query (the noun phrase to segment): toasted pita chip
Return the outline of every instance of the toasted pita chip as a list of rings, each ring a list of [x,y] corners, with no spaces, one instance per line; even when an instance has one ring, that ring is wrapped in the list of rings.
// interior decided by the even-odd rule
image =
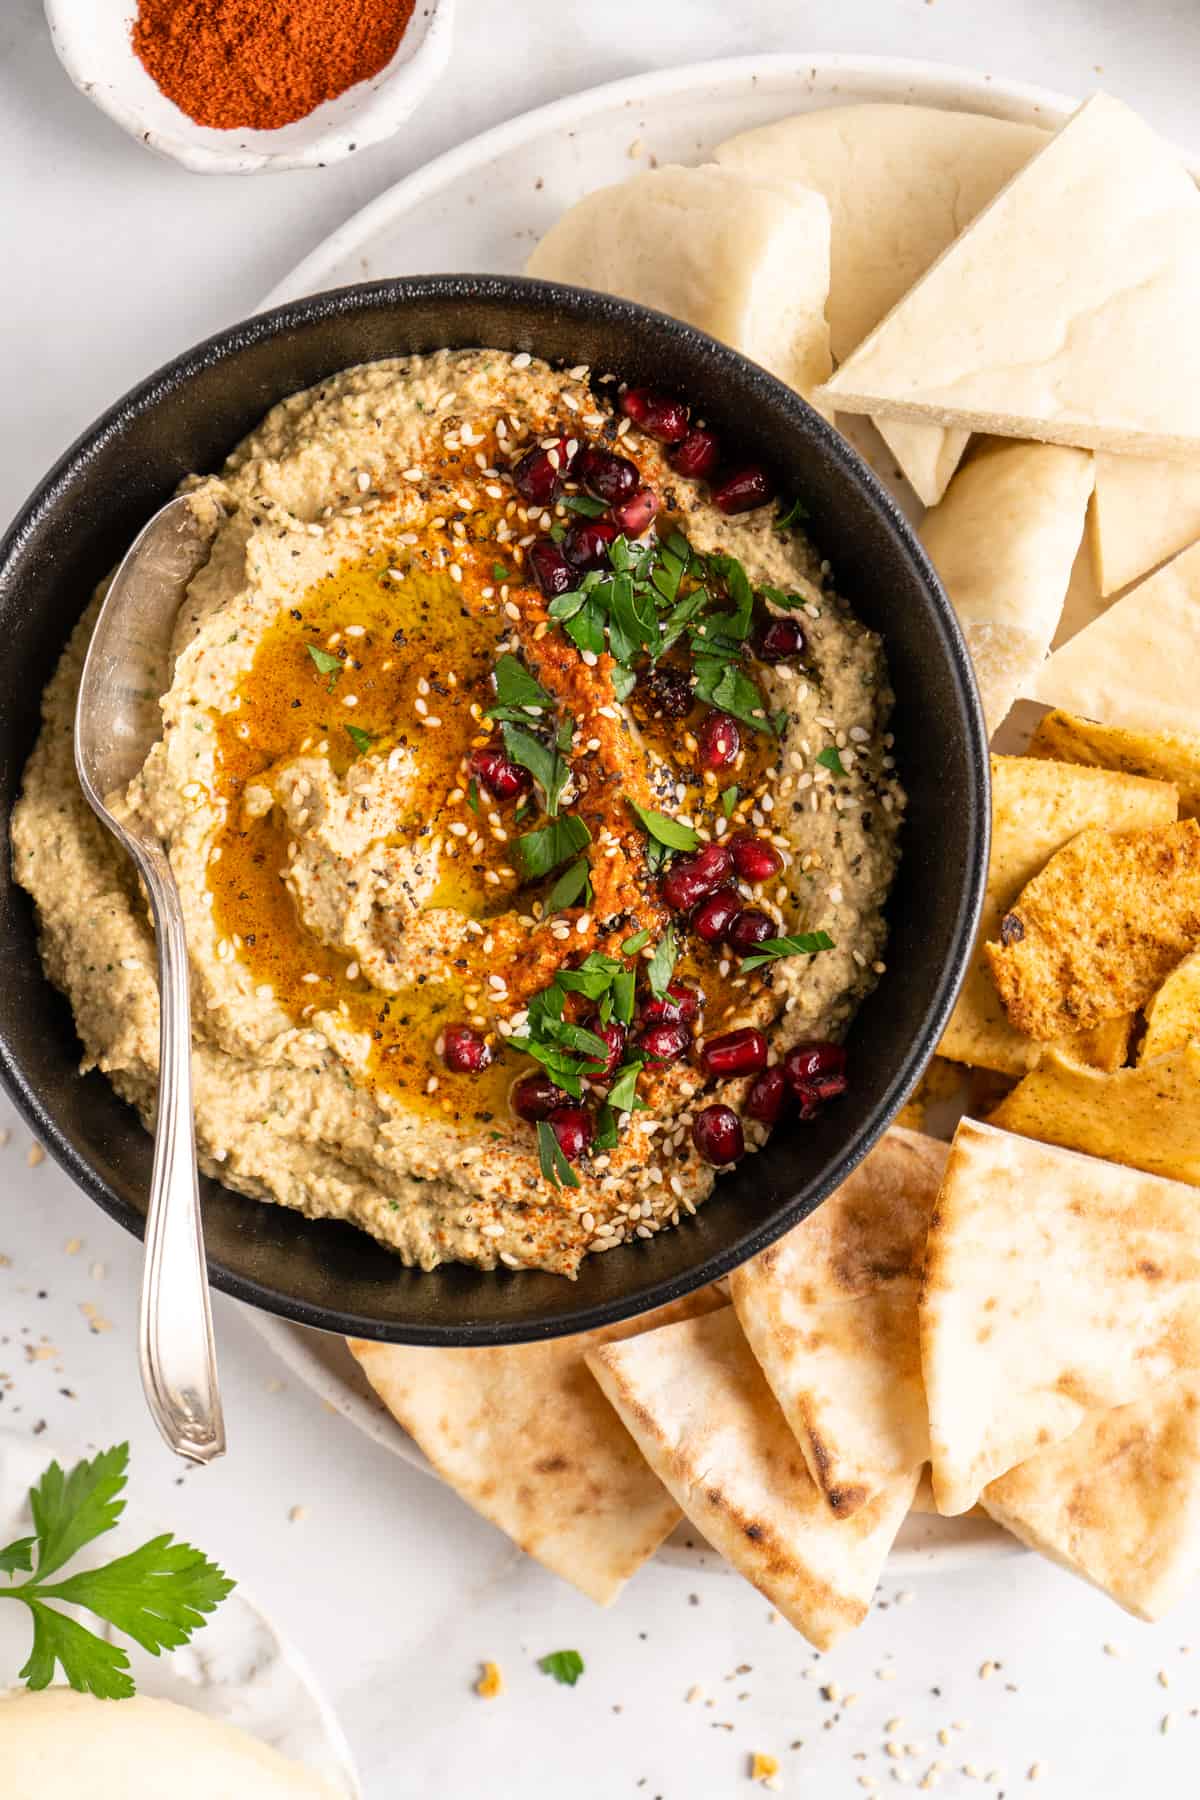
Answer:
[[[1138,1053],[1138,1064],[1149,1063],[1193,1041],[1200,1043],[1200,949],[1184,958],[1168,976],[1146,1009],[1146,1029]]]
[[[864,1619],[884,1563],[916,1489],[918,1472],[845,1520],[836,1519],[808,1473],[803,1456],[740,1329],[732,1309],[659,1330],[590,1352],[588,1365],[654,1471],[704,1537],[819,1649],[828,1649]]]
[[[795,183],[710,165],[694,168],[666,166],[589,193],[562,215],[529,258],[526,273],[619,294],[677,317],[734,346],[807,396],[828,375],[831,364],[825,309],[830,273],[830,220],[825,199]]]
[[[1082,1067],[1052,1052],[1000,1104],[988,1122],[1015,1132],[1186,1183],[1200,1186],[1200,1048],[1188,1045],[1136,1067],[1106,1073]]]
[[[1105,1018],[1120,1017],[1145,1005],[1183,956],[1200,943],[1200,825],[1193,819],[1140,831],[1117,833],[1090,826],[1057,852],[1023,890],[1000,921],[999,940],[984,945],[989,967],[1011,1024],[1027,1035],[1045,1041],[1097,1025]]]
[[[819,396],[835,409],[1090,448],[1185,459],[1200,453],[1200,346],[1190,324],[1200,303],[1200,193],[1175,155],[1134,112],[1113,98],[1099,94],[1081,107],[1057,136],[1025,165],[835,374]]]
[[[1121,831],[1171,822],[1176,816],[1176,792],[1172,786],[1102,770],[1025,758],[992,756],[992,839],[988,878],[975,953],[954,1012],[939,1049],[949,1059],[1018,1076],[1036,1065],[1045,1047],[1021,1035],[1007,1019],[985,958],[983,945],[999,933],[1000,922],[1020,892],[1052,855],[1087,825],[1102,824]],[[1099,1028],[1095,1037],[1083,1033],[1066,1047],[1073,1057],[1118,1067],[1128,1040],[1129,1022]]]
[[[989,1515],[1030,1546],[1102,1590],[1132,1615],[1152,1623],[1176,1605],[1200,1568],[1200,1377],[1183,1376],[1132,1404],[1090,1415],[1069,1438],[1016,1467],[983,1490],[982,1503]]]
[[[958,1128],[930,1229],[920,1310],[922,1366],[928,1403],[934,1490],[940,1512],[955,1515],[967,1510],[990,1481],[1074,1431],[1089,1411],[1131,1402],[1180,1372],[1200,1368],[1200,1202],[1190,1188],[964,1120]]]
[[[608,1604],[679,1522],[680,1511],[652,1474],[595,1386],[583,1359],[588,1349],[726,1305],[724,1298],[707,1288],[650,1315],[573,1337],[493,1349],[425,1348],[349,1340],[349,1346],[376,1393],[446,1481],[474,1509],[509,1535],[527,1554],[601,1604]]]
[[[1095,500],[1090,521],[1090,540],[1096,581],[1101,593],[1108,596],[1132,583],[1200,539],[1200,466],[1172,461],[1102,453],[1097,455]]]
[[[974,663],[989,733],[997,728],[1045,658],[1058,625],[1083,532],[1093,481],[1093,460],[1086,452],[1044,444],[991,444],[956,474],[941,504],[926,515],[919,533],[953,604]]]
[[[833,355],[843,362],[989,200],[1047,139],[1044,131],[981,115],[899,104],[870,104],[802,114],[742,134],[717,147],[717,162],[754,175],[793,180],[824,195],[832,217],[831,278],[827,311]],[[895,420],[879,427],[913,491],[927,507],[939,502],[965,449],[969,433]]]
[[[1198,543],[1132,590],[1050,656],[1029,685],[1028,696],[1053,707],[1129,730],[1195,735],[1197,718],[1195,670],[1200,666],[1200,547]]]
[[[917,1307],[926,1231],[948,1153],[946,1143],[894,1127],[832,1196],[792,1232],[733,1273],[730,1292],[742,1329],[803,1451],[811,1475],[836,1515],[845,1519],[921,1467],[929,1459],[928,1430],[919,1359]]]
[[[1180,817],[1200,817],[1200,735],[1186,737],[1176,733],[1156,733],[1104,725],[1060,711],[1044,713],[1027,748],[1029,756],[1110,769],[1173,784],[1178,789]]]

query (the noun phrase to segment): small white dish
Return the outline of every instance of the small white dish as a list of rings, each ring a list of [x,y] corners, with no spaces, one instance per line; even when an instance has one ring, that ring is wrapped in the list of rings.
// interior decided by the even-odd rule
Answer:
[[[155,1658],[122,1636],[115,1639],[127,1650],[139,1693],[181,1704],[254,1735],[324,1778],[334,1792],[350,1800],[362,1800],[351,1751],[337,1719],[304,1658],[239,1584],[189,1644]],[[65,1469],[76,1459],[13,1433],[0,1432],[0,1545],[31,1530],[27,1495],[54,1455]],[[26,1608],[13,1606],[0,1615],[0,1690],[17,1684],[17,1672],[29,1650],[30,1626]],[[105,1561],[128,1552],[155,1534],[157,1523],[140,1519],[135,1509],[82,1556],[83,1563]],[[86,1624],[111,1640],[109,1628],[88,1617]]]
[[[133,51],[130,32],[137,2],[97,5],[94,0],[44,0],[54,50],[75,86],[140,143],[198,173],[251,174],[324,166],[386,139],[412,114],[447,66],[451,42],[454,0],[418,0],[394,58],[375,76],[356,85],[301,119],[271,131],[213,129],[196,125],[161,92]]]

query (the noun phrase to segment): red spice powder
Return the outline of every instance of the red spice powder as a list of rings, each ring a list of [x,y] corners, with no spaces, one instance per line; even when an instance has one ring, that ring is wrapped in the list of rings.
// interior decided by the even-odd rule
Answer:
[[[304,117],[320,104],[381,71],[394,56],[412,14],[415,0],[141,0],[131,33],[134,51],[162,92],[197,124],[217,128],[273,129]]]

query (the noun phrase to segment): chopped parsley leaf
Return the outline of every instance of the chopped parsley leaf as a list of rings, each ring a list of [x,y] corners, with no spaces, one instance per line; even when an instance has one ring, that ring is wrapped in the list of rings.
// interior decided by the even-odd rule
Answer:
[[[584,1661],[576,1650],[561,1650],[549,1654],[539,1659],[538,1666],[543,1672],[552,1676],[557,1682],[573,1687],[584,1671]]]
[[[567,865],[546,897],[544,908],[546,915],[561,911],[580,903],[588,906],[591,897],[590,876],[590,865],[585,855]]]
[[[779,531],[791,530],[809,518],[808,510],[798,498],[794,498],[789,506],[780,508],[775,520],[774,528]]]
[[[480,809],[479,787],[476,779],[473,775],[469,781],[467,791],[467,802],[470,808],[474,813],[478,814]]]
[[[737,785],[733,785],[721,792],[720,798],[723,812],[727,819],[731,817],[737,805],[740,794],[740,790]]]
[[[319,673],[329,676],[327,691],[331,693],[343,670],[342,662],[338,657],[312,644],[306,644],[306,648]]]
[[[651,933],[648,928],[644,928],[622,942],[621,947],[622,954],[626,956],[636,955],[649,941]]]
[[[368,753],[373,742],[372,735],[362,728],[348,724],[345,728],[355,747],[357,754],[363,755]]]
[[[827,768],[836,775],[845,775],[847,772],[842,763],[839,751],[835,746],[829,746],[821,751],[815,759],[818,764]]]
[[[551,1125],[545,1119],[537,1122],[537,1135],[540,1170],[543,1178],[556,1188],[562,1187],[579,1188],[580,1182],[561,1148]],[[582,1671],[582,1662],[576,1657],[580,1667],[572,1674],[560,1674],[548,1668],[545,1672],[554,1673],[555,1679],[573,1685]],[[556,1656],[570,1656],[576,1653],[560,1652]],[[543,1666],[552,1659],[546,1658],[539,1666]]]
[[[697,848],[699,840],[694,830],[667,815],[652,809],[644,808],[631,800],[630,804],[650,837],[667,848],[674,850],[691,851]]]
[[[800,954],[811,955],[833,948],[835,943],[825,931],[818,931],[771,939],[766,939],[756,947],[755,952],[742,960],[741,967],[744,973],[783,957]]]
[[[591,841],[591,834],[581,819],[574,815],[567,815],[552,820],[546,827],[519,836],[514,843],[514,852],[524,878],[532,881],[548,874],[581,850]]]
[[[673,926],[668,926],[647,967],[647,980],[654,996],[659,999],[665,994],[674,971],[678,956],[678,948],[676,936]]]

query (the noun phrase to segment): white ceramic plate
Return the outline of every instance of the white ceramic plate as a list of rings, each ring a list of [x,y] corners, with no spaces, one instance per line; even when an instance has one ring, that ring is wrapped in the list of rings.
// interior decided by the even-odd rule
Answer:
[[[239,1585],[186,1647],[155,1658],[122,1638],[139,1692],[176,1702],[249,1732],[320,1775],[348,1800],[360,1800],[361,1792],[349,1746],[307,1663]],[[0,1545],[29,1532],[28,1492],[56,1453],[39,1441],[0,1433]],[[16,1673],[28,1653],[30,1637],[27,1609],[14,1606],[0,1610],[0,1686],[17,1685]],[[126,1553],[156,1534],[156,1525],[128,1514],[95,1545],[99,1562]],[[61,1465],[69,1468],[71,1459],[58,1455]]]
[[[130,37],[131,6],[96,0],[44,0],[54,50],[74,84],[135,140],[199,173],[243,174],[321,167],[390,137],[416,108],[444,71],[450,51],[454,0],[424,0],[415,10],[393,58],[377,75],[350,88],[297,121],[270,131],[216,130],[196,125],[162,93],[133,52]]]
[[[263,308],[343,284],[428,272],[519,273],[533,245],[569,205],[594,188],[623,179],[651,161],[702,162],[729,135],[801,111],[862,102],[896,101],[973,111],[1054,129],[1076,105],[1067,96],[938,65],[889,59],[788,55],[732,59],[646,75],[580,93],[512,120],[445,154],[383,194],[330,236],[263,300]],[[255,1311],[251,1320],[295,1375],[375,1440],[427,1475],[434,1473],[417,1447],[379,1403],[341,1340]],[[888,1566],[893,1574],[950,1568],[1020,1551],[1016,1541],[985,1518],[942,1519],[914,1515],[905,1523]],[[696,1541],[691,1527],[680,1529],[658,1555],[692,1568],[724,1566]],[[877,443],[867,422],[855,429],[855,442],[870,457]]]

